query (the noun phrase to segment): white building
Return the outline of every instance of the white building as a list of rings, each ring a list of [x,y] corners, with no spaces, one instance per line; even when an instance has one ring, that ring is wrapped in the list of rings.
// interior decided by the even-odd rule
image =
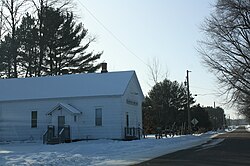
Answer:
[[[122,72],[110,72],[100,73],[78,74],[29,78],[5,79],[0,79],[0,141],[25,140],[40,140],[44,139],[45,142],[55,142],[87,139],[99,139],[103,138],[112,139],[135,139],[140,137],[140,132],[139,128],[142,128],[142,111],[141,104],[144,98],[142,91],[135,72],[133,71],[126,71]]]

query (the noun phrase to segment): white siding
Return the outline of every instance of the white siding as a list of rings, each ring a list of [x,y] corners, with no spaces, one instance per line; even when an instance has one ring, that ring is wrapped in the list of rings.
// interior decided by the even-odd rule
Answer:
[[[40,100],[33,100],[10,102],[4,102],[0,103],[0,115],[1,120],[0,125],[0,141],[15,140],[42,139],[42,135],[47,129],[47,125],[50,124],[57,125],[57,115],[65,115],[65,121],[67,125],[70,125],[71,129],[71,133],[72,139],[83,139],[87,138],[96,139],[102,138],[121,139],[121,125],[120,121],[121,113],[121,101],[120,97],[91,97],[89,98],[68,98],[62,99]],[[59,103],[65,103],[70,104],[83,113],[77,117],[77,122],[74,122],[74,115],[70,115],[70,112],[62,110],[62,114],[58,111],[52,111],[54,116],[46,115],[51,109],[55,107]],[[95,107],[101,107],[103,112],[103,121],[102,126],[95,126]],[[31,111],[38,111],[38,128],[31,128]]]
[[[85,113],[84,115],[83,128],[84,129],[82,135],[86,138],[96,139],[100,138],[104,138],[121,139],[121,134],[120,136],[121,130],[121,125],[120,121],[121,113],[121,102],[120,98],[114,97],[113,98],[109,98],[100,100],[88,100],[86,101],[90,104],[89,105],[84,107]],[[95,109],[97,108],[102,108],[102,126],[96,126],[95,123]]]
[[[41,139],[42,134],[45,130],[45,128],[47,124],[47,119],[45,114],[44,114],[46,111],[46,107],[40,107],[38,106],[42,103],[39,102],[35,103],[34,102],[30,102],[29,104],[21,102],[12,102],[8,103],[1,103],[1,111],[0,109],[1,115],[0,132],[1,132],[0,136],[0,140],[24,140]],[[38,119],[37,124],[37,128],[31,128],[31,111],[38,111],[37,117]]]
[[[122,99],[123,107],[123,118],[122,122],[123,126],[122,128],[126,127],[126,115],[128,112],[129,118],[129,127],[133,127],[138,128],[138,127],[142,128],[142,102],[144,98],[136,78],[134,74],[128,85],[125,93]],[[138,104],[135,104],[136,102]],[[135,103],[133,103],[134,101]],[[123,132],[124,134],[124,131]]]

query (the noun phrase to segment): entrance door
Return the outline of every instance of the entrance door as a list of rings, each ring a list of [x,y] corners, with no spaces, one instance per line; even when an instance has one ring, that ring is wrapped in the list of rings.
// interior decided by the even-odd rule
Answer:
[[[65,122],[65,116],[58,116],[58,135],[63,128],[64,128]]]

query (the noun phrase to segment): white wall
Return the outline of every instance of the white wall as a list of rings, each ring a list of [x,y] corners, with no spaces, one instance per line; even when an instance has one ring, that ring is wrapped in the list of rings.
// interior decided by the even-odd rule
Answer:
[[[92,139],[105,138],[120,139],[121,125],[120,119],[121,113],[121,101],[120,97],[105,97],[103,98],[85,98],[84,102],[76,100],[72,101],[72,105],[76,105],[79,110],[83,112],[83,121],[80,122],[83,130],[80,131],[81,135],[83,138],[87,138],[87,137]],[[102,108],[102,126],[95,126],[95,109],[98,108]]]
[[[134,75],[130,81],[130,82],[124,95],[122,101],[123,99],[123,130],[125,126],[126,128],[126,115],[128,112],[129,118],[129,127],[133,127],[137,128],[138,127],[142,127],[142,108],[143,94],[141,94],[140,88],[136,78]],[[137,105],[126,102],[128,100],[132,102],[136,102],[137,104]]]
[[[71,127],[75,127],[71,129],[71,133],[74,138],[90,138],[95,139],[102,138],[121,139],[121,122],[120,124],[121,116],[121,101],[120,97],[92,97],[90,98],[73,98],[55,99],[24,101],[8,102],[4,102],[0,103],[0,141],[22,140],[37,139],[42,139],[42,135],[47,129],[47,125],[52,123],[52,119],[46,114],[52,109],[59,103],[65,103],[70,104],[77,109],[82,112],[82,116],[80,116],[77,123],[71,123]],[[101,107],[102,109],[103,121],[102,126],[95,126],[95,107]],[[31,128],[31,111],[38,111],[38,128]],[[73,121],[73,119],[68,119],[68,121]],[[80,126],[76,129],[75,126]]]
[[[18,102],[0,103],[1,120],[0,125],[0,140],[24,140],[41,139],[42,133],[45,132],[45,128],[47,127],[47,123],[48,121],[46,117],[45,113],[50,107],[49,105],[45,105],[44,103],[40,101],[35,101],[37,102]],[[38,127],[36,128],[31,128],[31,111],[38,111]],[[43,108],[38,106],[43,105]]]

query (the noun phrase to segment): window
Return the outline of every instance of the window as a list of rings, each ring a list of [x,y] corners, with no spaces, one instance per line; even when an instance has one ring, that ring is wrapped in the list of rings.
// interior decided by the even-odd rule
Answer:
[[[77,120],[77,116],[75,114],[74,118],[74,122],[78,121]]]
[[[37,111],[32,111],[31,114],[31,128],[37,128]]]
[[[129,127],[129,116],[127,111],[126,116],[126,126]]]
[[[95,111],[95,125],[98,126],[102,126],[102,108],[96,108]]]

